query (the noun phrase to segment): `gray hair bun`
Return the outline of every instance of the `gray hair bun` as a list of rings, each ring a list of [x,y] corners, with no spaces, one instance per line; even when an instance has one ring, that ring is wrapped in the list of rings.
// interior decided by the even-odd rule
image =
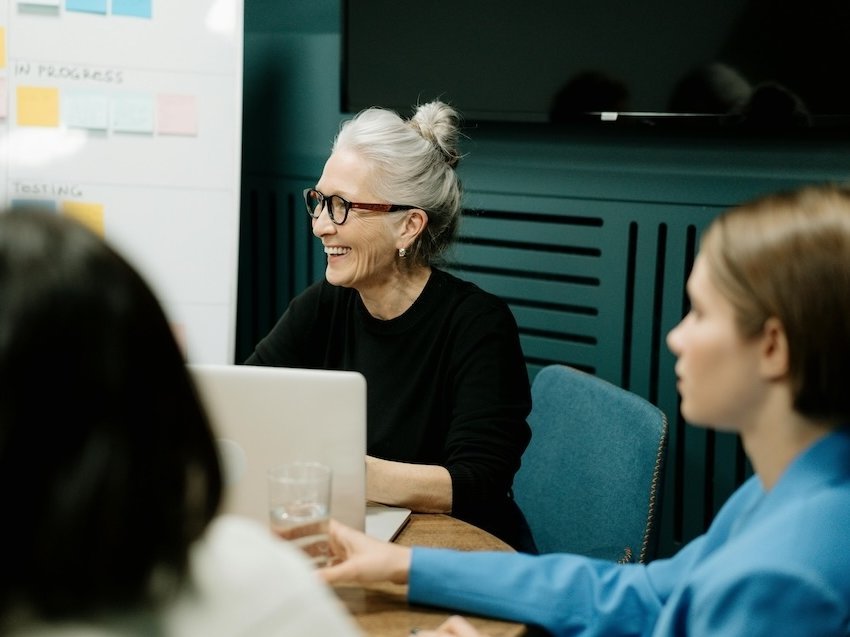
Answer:
[[[434,101],[418,106],[409,123],[423,138],[432,143],[441,154],[450,167],[455,168],[458,164],[461,158],[458,148],[459,125],[460,117],[456,110],[441,101]]]

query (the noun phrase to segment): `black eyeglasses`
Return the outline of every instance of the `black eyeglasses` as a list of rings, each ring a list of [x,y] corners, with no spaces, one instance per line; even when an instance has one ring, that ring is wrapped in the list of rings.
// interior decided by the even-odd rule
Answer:
[[[314,220],[320,216],[323,208],[327,210],[329,217],[334,224],[339,225],[344,224],[351,208],[387,213],[408,210],[416,206],[409,206],[390,204],[351,202],[337,195],[327,196],[313,188],[307,188],[303,192],[307,212]]]

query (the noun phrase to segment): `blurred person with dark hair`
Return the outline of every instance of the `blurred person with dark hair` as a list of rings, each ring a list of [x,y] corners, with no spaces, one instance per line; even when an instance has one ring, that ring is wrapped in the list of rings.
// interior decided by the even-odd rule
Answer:
[[[163,310],[146,282],[119,254],[81,224],[53,213],[16,210],[0,213],[0,495],[4,510],[0,543],[6,550],[0,570],[0,634],[17,637],[61,637],[98,635],[299,637],[306,634],[357,635],[356,629],[298,549],[275,538],[270,531],[250,521],[227,516],[216,517],[222,495],[222,476],[213,434]]]

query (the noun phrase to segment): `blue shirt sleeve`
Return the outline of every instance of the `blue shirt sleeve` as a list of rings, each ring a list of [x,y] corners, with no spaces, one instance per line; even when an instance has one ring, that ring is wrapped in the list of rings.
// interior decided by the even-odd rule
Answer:
[[[410,601],[544,627],[554,635],[649,635],[664,604],[644,565],[625,565],[568,554],[533,556],[519,553],[461,552],[438,549],[415,548],[413,552],[408,593]]]
[[[698,585],[688,585],[663,612],[656,629],[656,635],[746,635],[750,637],[772,637],[780,633],[785,637],[814,637],[848,634],[847,605],[827,583],[810,574],[784,570],[780,567],[761,570],[732,568],[729,572],[698,580]]]

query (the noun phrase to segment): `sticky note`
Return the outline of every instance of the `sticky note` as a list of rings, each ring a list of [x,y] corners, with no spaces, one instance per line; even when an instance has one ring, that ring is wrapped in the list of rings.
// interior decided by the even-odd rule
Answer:
[[[67,11],[73,11],[90,13],[103,14],[105,15],[107,11],[107,0],[66,0],[65,7]]]
[[[63,94],[62,107],[63,115],[62,120],[70,128],[82,128],[92,130],[107,130],[109,123],[109,99],[106,94],[93,92],[69,91]]]
[[[112,14],[144,18],[152,18],[152,0],[112,0]]]
[[[0,119],[6,119],[8,116],[8,85],[6,77],[0,77]]]
[[[195,96],[167,94],[162,94],[157,97],[157,133],[165,135],[180,135],[193,136],[197,135],[197,102]]]
[[[23,0],[18,2],[19,7],[25,9],[28,7],[46,7],[59,8],[60,4],[60,0]]]
[[[62,201],[60,208],[62,214],[75,219],[87,226],[97,234],[104,237],[104,208],[103,204],[74,201]]]
[[[152,95],[140,95],[133,95],[113,96],[112,101],[112,119],[111,124],[113,132],[153,134],[155,126],[155,101]]]
[[[5,27],[0,27],[0,68],[6,68],[6,32]]]
[[[58,88],[41,87],[19,86],[16,93],[17,97],[17,123],[21,126],[59,127],[59,92]]]
[[[57,204],[56,200],[34,199],[12,199],[10,203],[12,208],[20,210],[30,210],[56,212]]]

